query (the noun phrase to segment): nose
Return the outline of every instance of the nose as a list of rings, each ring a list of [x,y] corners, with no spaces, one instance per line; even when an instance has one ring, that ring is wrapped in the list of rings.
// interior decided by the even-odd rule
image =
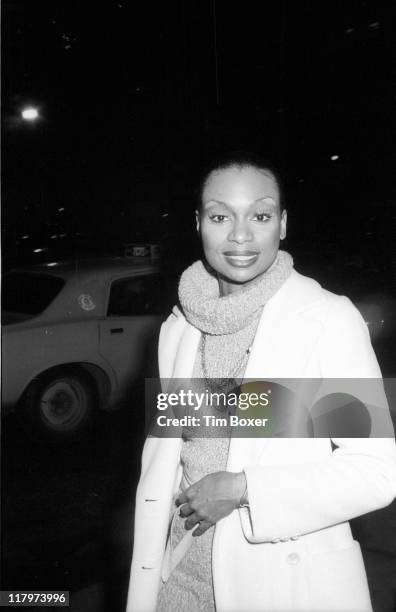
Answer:
[[[253,234],[249,225],[245,220],[235,220],[231,228],[228,236],[228,240],[240,244],[247,242],[253,241]]]

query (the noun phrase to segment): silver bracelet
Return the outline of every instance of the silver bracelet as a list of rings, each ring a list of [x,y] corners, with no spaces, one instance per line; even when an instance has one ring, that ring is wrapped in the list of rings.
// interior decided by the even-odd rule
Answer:
[[[247,479],[245,489],[240,499],[239,503],[238,508],[242,508],[249,507],[249,503],[248,502],[244,502],[242,501],[245,497],[247,493]],[[245,477],[246,479],[246,476]]]

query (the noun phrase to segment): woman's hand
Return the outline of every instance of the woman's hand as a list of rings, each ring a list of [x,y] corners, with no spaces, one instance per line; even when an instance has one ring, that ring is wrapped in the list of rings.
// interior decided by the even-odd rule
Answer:
[[[184,491],[179,496],[176,500],[176,505],[181,506],[180,513],[181,517],[188,517],[185,522],[185,527],[187,530],[192,528],[199,523],[193,534],[195,537],[201,535],[220,519],[228,515],[239,506],[242,496],[246,490],[246,478],[244,472],[236,473],[223,471],[210,474],[204,477]]]

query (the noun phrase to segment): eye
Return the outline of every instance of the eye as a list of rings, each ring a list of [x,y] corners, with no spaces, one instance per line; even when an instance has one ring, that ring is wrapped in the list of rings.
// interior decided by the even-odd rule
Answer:
[[[227,217],[227,216],[219,214],[214,214],[209,216],[210,220],[216,223],[221,223],[228,218]]]
[[[258,221],[260,222],[264,222],[268,221],[271,217],[271,214],[263,212],[264,213],[256,213],[253,218]]]

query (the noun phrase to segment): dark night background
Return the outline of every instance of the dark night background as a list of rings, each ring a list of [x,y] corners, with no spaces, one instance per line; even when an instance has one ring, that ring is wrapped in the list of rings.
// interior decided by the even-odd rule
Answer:
[[[295,260],[297,269],[322,281],[329,288],[351,296],[364,290],[394,293],[396,258],[396,177],[395,173],[396,103],[395,5],[394,1],[356,0],[229,2],[222,0],[177,0],[147,3],[128,0],[2,0],[3,137],[2,142],[2,268],[62,258],[121,253],[124,242],[160,242],[167,260],[181,269],[199,254],[194,228],[194,186],[199,167],[209,156],[232,149],[248,148],[269,157],[282,168],[286,181],[289,218],[287,245]],[[130,522],[134,482],[139,470],[139,445],[129,439],[130,416],[122,413],[115,425],[99,422],[96,445],[61,456],[45,449],[35,450],[10,423],[3,441],[3,523],[9,532],[3,542],[3,588],[69,589],[74,592],[73,612],[122,611],[130,560]],[[395,504],[381,513],[382,532],[378,541],[378,515],[355,525],[365,553],[376,612],[394,612],[396,603],[395,566]],[[21,111],[29,105],[39,108],[39,119],[31,124],[21,119]],[[387,339],[387,372],[394,374],[394,337]],[[17,484],[26,472],[26,482],[21,488]]]
[[[66,255],[117,252],[125,241],[164,241],[176,257],[191,257],[191,242],[182,236],[193,235],[193,187],[196,170],[209,155],[229,149],[249,148],[271,157],[283,169],[288,182],[289,244],[297,261],[335,254],[376,260],[375,265],[387,266],[392,258],[396,180],[394,171],[396,48],[394,41],[394,3],[356,0],[347,2],[264,2],[239,4],[215,0],[148,4],[122,0],[96,2],[12,0],[3,2],[3,256],[5,266]],[[21,119],[20,112],[29,103],[39,107],[40,119],[31,125]],[[33,254],[35,247],[49,250]]]

